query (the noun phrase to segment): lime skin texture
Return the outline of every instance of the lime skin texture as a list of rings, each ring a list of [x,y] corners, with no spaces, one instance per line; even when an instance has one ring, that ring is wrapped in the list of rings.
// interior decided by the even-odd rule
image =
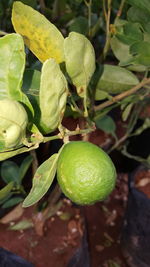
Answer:
[[[108,155],[99,147],[89,142],[79,141],[73,141],[66,144],[62,150],[59,157],[58,161],[57,170],[57,179],[63,193],[71,200],[75,203],[81,205],[90,205],[96,202],[101,201],[107,198],[114,188],[116,181],[116,170],[112,161]]]

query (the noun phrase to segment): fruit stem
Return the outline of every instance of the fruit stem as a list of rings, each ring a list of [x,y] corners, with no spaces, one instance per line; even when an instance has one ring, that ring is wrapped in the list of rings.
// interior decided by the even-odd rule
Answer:
[[[46,137],[43,138],[42,142],[45,143],[49,141],[59,139],[63,139],[70,136],[79,135],[86,134],[91,132],[95,130],[95,128],[93,127],[91,128],[83,129],[77,128],[77,129],[73,131],[69,131],[69,130],[65,128],[64,130],[64,134],[63,137],[61,133],[60,133],[54,136]]]

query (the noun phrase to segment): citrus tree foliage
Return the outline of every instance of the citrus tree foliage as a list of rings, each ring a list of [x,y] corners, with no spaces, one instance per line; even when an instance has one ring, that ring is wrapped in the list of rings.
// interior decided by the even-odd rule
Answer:
[[[89,39],[85,36],[88,31],[88,20],[81,16],[73,20],[69,26],[70,32],[68,36],[64,36],[58,28],[39,12],[34,9],[35,5],[26,5],[18,1],[14,2],[12,10],[12,23],[16,33],[8,34],[0,38],[0,154],[0,162],[22,153],[30,151],[38,148],[40,144],[56,138],[64,139],[71,133],[61,125],[65,113],[70,112],[76,116],[84,116],[87,118],[88,126],[86,130],[90,130],[94,122],[98,128],[102,129],[116,138],[115,129],[116,131],[115,123],[108,113],[112,108],[106,105],[106,109],[93,112],[92,104],[97,100],[110,100],[116,95],[125,92],[139,84],[139,80],[133,71],[141,72],[149,70],[150,64],[150,32],[149,28],[150,22],[150,16],[149,1],[132,0],[128,0],[130,7],[125,20],[115,19],[112,33],[110,37],[110,43],[111,49],[118,62],[117,66],[97,62],[93,46]],[[26,207],[36,203],[48,190],[55,176],[60,151],[41,164],[34,175],[32,188],[23,205]],[[126,120],[134,104],[138,102],[140,98],[137,94],[115,104],[120,105],[123,111],[123,119]],[[26,55],[25,50],[26,46],[37,58],[38,70],[34,67],[31,69],[26,68]],[[11,179],[7,184],[0,192],[0,199],[4,199],[11,191],[14,185]],[[90,37],[94,36],[96,32],[96,27],[100,24],[95,24],[90,33]],[[59,130],[58,135],[52,135],[55,130]],[[58,15],[54,11],[52,16]]]

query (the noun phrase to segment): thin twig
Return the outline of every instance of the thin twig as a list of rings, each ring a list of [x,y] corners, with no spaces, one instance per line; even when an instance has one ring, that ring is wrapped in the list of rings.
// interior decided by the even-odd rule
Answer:
[[[90,1],[88,2],[85,0],[84,1],[88,9],[88,34],[90,39],[91,35],[91,28],[92,22],[91,22],[92,8],[92,0],[88,0]]]
[[[95,130],[94,126],[93,128],[81,129],[77,129],[73,131],[66,130],[64,133],[64,135],[63,137],[60,133],[57,135],[48,137],[44,137],[42,142],[45,143],[52,140],[58,139],[62,139],[67,136],[70,137],[68,136],[80,135],[89,133]]]
[[[103,0],[103,11],[105,19],[106,23],[107,21],[107,14],[106,7],[105,0]]]
[[[110,153],[115,149],[128,138],[128,134],[126,134],[120,138],[107,152],[109,154]]]
[[[106,37],[105,46],[104,46],[102,59],[105,60],[107,54],[110,46],[110,39],[111,35],[110,30],[110,25],[111,9],[111,1],[113,0],[107,0],[108,9],[107,13],[106,13],[105,6],[103,8],[104,12],[107,14],[104,14],[106,21]],[[105,2],[106,1],[102,2],[105,3]]]
[[[44,14],[46,6],[45,5],[45,1],[43,0],[39,0],[40,5],[41,9],[41,12]]]
[[[134,93],[140,89],[147,84],[150,83],[150,78],[146,79],[144,79],[138,84],[129,90],[122,93],[118,95],[117,95],[110,100],[106,101],[103,103],[94,107],[95,112],[96,111],[99,111],[105,108],[106,107],[107,107],[114,104],[115,103],[130,95]]]
[[[120,4],[119,11],[118,9],[117,16],[119,18],[121,16],[125,2],[127,0],[122,0]]]

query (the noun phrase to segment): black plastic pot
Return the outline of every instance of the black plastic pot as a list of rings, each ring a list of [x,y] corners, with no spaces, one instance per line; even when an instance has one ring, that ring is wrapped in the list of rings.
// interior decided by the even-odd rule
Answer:
[[[135,188],[134,181],[135,174],[144,168],[140,167],[137,171],[130,175],[129,180],[129,191],[127,207],[125,215],[122,236],[121,240],[122,250],[124,255],[129,265],[133,267],[150,267],[150,199],[142,192]]]
[[[83,217],[83,224],[84,222],[83,231],[83,235],[80,243],[79,246],[74,253],[72,257],[69,261],[67,265],[67,267],[89,267],[91,266],[90,261],[89,245],[88,242],[88,234],[87,223],[86,218],[84,214],[84,208],[83,210],[82,206],[80,210]]]
[[[88,244],[86,231],[85,230],[82,238],[82,241],[80,246],[75,252],[73,256],[70,260],[67,266],[68,267],[90,267],[90,260]]]
[[[30,263],[21,257],[9,251],[2,248],[0,248],[0,266],[3,267],[34,267],[34,265]]]

